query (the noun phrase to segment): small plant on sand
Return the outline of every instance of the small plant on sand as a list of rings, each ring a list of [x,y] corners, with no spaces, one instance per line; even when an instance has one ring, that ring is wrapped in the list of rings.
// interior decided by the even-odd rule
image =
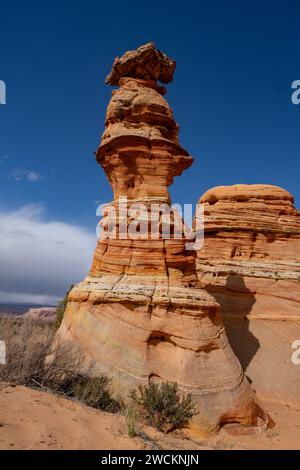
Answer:
[[[102,376],[95,378],[90,378],[78,375],[77,374],[70,382],[65,393],[70,397],[73,397],[91,407],[105,411],[114,413],[120,411],[120,404],[116,400],[112,398],[109,386],[111,381],[106,376]]]
[[[122,403],[121,404],[121,409],[127,428],[128,435],[131,439],[137,435],[137,431],[136,429],[139,419],[139,413],[136,404],[132,401],[126,404]]]
[[[57,329],[59,328],[62,322],[67,305],[68,300],[68,296],[74,285],[71,285],[69,289],[66,293],[63,299],[59,301],[59,302],[56,308],[56,319],[54,323],[53,324],[54,328]]]
[[[161,382],[160,384],[152,383],[146,386],[139,386],[138,391],[135,390],[130,393],[130,396],[135,403],[139,406],[147,422],[159,431],[168,432],[175,429],[179,429],[187,426],[194,415],[197,414],[196,408],[193,402],[190,394],[186,395],[181,395],[179,392],[177,383]]]

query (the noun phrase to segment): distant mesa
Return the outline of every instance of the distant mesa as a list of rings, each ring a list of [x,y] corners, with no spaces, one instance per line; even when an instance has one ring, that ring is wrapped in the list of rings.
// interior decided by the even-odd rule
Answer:
[[[40,320],[52,322],[55,321],[56,317],[56,307],[44,307],[40,308],[32,308],[27,311],[22,317],[22,318],[26,319],[35,320]]]
[[[36,304],[24,304],[18,303],[9,302],[5,303],[0,303],[0,315],[10,315],[21,318],[27,318],[31,316],[37,319],[40,315],[41,317],[45,316],[50,318],[51,316],[50,312],[56,311],[56,307],[53,307]],[[29,312],[33,312],[30,315]]]

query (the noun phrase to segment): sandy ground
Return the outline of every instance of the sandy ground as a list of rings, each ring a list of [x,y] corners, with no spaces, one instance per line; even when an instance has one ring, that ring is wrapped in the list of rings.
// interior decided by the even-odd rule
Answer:
[[[189,433],[177,432],[166,435],[160,433],[149,427],[141,425],[139,429],[139,436],[132,439],[127,436],[126,427],[123,416],[100,412],[81,404],[62,397],[23,387],[0,384],[0,449],[96,449],[100,450],[109,449],[191,449],[195,450],[218,449],[300,449],[300,409],[292,408],[286,405],[280,405],[273,403],[265,403],[266,407],[276,424],[274,428],[257,435],[245,435],[233,436],[222,430],[219,435],[209,439]]]

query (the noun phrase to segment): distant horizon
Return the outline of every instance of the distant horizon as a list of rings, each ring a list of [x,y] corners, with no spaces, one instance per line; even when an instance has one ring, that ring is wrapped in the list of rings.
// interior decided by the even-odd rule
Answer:
[[[14,302],[10,301],[4,302],[6,301],[0,301],[0,306],[6,305],[19,306],[34,306],[41,307],[45,306],[50,307],[56,307],[56,305],[41,304],[31,303],[23,302],[25,303],[19,302]]]

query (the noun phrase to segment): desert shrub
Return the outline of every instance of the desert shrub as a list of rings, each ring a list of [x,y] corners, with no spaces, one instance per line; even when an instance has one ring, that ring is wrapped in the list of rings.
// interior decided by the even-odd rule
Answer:
[[[0,381],[39,389],[64,395],[69,398],[75,398],[92,407],[106,411],[115,412],[120,408],[118,402],[111,397],[108,378],[104,376],[97,378],[84,377],[75,373],[72,369],[72,364],[76,370],[76,365],[82,360],[66,347],[61,347],[57,350],[53,350],[52,345],[55,332],[49,323],[36,322],[26,319],[16,319],[0,316],[0,334],[6,345],[6,364],[0,364]],[[51,353],[51,360],[49,360],[49,353]]]
[[[6,345],[6,364],[0,366],[0,381],[10,382],[22,385],[33,385],[33,377],[40,378],[44,376],[44,364],[46,356],[53,339],[53,332],[49,324],[34,321],[26,319],[16,319],[9,317],[0,317],[0,334]]]
[[[146,386],[139,386],[138,391],[135,390],[130,393],[130,396],[135,403],[140,407],[147,422],[158,430],[160,431],[167,432],[174,429],[182,428],[188,425],[192,417],[197,414],[196,409],[190,394],[186,395],[180,395],[177,383],[161,382],[160,384],[152,383]]]
[[[48,355],[54,338],[54,331],[48,322],[37,322],[27,319],[16,319],[9,317],[0,317],[0,333],[6,345],[6,364],[0,365],[0,381],[36,388],[41,388],[60,393],[65,393],[69,383],[74,377],[74,373],[68,369],[67,365],[73,359],[68,356],[68,352],[67,348],[61,348],[56,351],[52,351],[53,360],[50,362],[46,361]]]
[[[106,376],[102,376],[95,378],[90,378],[79,375],[75,375],[71,380],[67,386],[67,390],[65,392],[69,397],[73,397],[94,408],[110,412],[117,412],[120,408],[120,404],[116,400],[112,398],[109,386],[111,381]]]
[[[59,301],[57,306],[56,309],[56,318],[53,324],[53,328],[58,329],[60,326],[62,322],[67,305],[68,301],[68,296],[74,285],[71,285],[69,289],[66,293],[63,299]]]
[[[121,405],[121,409],[127,428],[128,435],[131,439],[137,435],[137,431],[136,429],[139,419],[139,413],[136,404],[132,401],[131,401],[127,404],[122,403]]]

